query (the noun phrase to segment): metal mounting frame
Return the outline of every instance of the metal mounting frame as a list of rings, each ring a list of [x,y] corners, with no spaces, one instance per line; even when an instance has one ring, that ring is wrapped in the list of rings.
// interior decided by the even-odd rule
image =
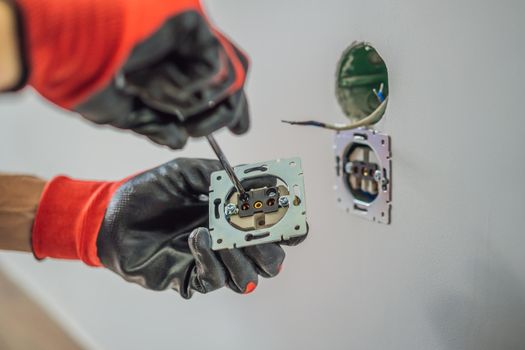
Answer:
[[[353,213],[368,220],[386,224],[390,224],[391,220],[391,188],[392,184],[391,163],[391,144],[389,136],[372,129],[366,128],[359,128],[357,129],[338,132],[335,137],[335,142],[334,147],[336,158],[336,163],[337,181],[334,187],[339,205],[349,213]],[[349,152],[350,148],[355,144],[364,145],[373,150],[378,160],[382,175],[380,180],[385,187],[384,189],[380,187],[376,198],[372,201],[368,203],[358,199],[351,192],[345,179],[344,162],[345,155]]]
[[[234,187],[224,170],[212,173],[209,197],[209,227],[212,238],[212,250],[239,248],[259,244],[279,241],[307,234],[305,190],[303,175],[300,157],[286,159],[280,159],[235,167],[234,171],[241,182],[247,179],[262,176],[274,176],[283,181],[288,188],[291,195],[297,195],[300,200],[290,204],[286,213],[282,219],[274,225],[268,228],[247,231],[243,231],[232,226],[228,221],[224,211],[224,206]],[[215,206],[217,200],[221,201],[217,213]],[[254,235],[262,238],[253,239]]]

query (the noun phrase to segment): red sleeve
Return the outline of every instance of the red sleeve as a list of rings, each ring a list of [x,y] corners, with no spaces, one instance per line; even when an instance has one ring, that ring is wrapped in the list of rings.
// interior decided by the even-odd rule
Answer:
[[[29,83],[45,97],[51,101],[67,109],[71,109],[83,102],[92,94],[105,87],[127,59],[134,47],[161,27],[168,18],[186,10],[194,10],[202,13],[200,0],[17,0],[21,10],[26,34],[26,48],[30,68]]]
[[[65,259],[79,259],[91,266],[102,266],[97,254],[97,247],[96,243],[98,234],[106,209],[113,194],[122,182],[98,182],[73,180],[62,175],[51,180],[44,189],[37,211],[32,234],[32,245],[35,256],[40,259],[47,257]]]

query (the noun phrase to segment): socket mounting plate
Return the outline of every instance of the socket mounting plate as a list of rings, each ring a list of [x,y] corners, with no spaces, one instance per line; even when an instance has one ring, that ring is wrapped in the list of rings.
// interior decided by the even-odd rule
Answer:
[[[336,159],[336,169],[337,179],[334,187],[339,205],[348,212],[378,223],[390,224],[391,220],[391,189],[392,183],[391,162],[391,147],[390,136],[372,129],[366,128],[359,128],[357,129],[338,132],[335,137],[335,142],[334,147]],[[356,196],[350,188],[346,164],[350,153],[353,148],[360,146],[370,148],[374,152],[380,174],[377,179],[379,185],[376,197],[370,201],[366,201]]]
[[[303,175],[300,157],[285,159],[280,159],[234,167],[234,171],[241,183],[247,179],[268,176],[273,176],[282,181],[288,189],[291,198],[297,197],[298,200],[291,200],[286,215],[271,227],[246,231],[241,230],[231,225],[225,213],[225,206],[229,197],[236,190],[224,170],[218,171],[211,174],[211,182],[209,196],[209,227],[212,238],[212,249],[214,250],[238,248],[265,243],[282,241],[307,234],[305,190]]]

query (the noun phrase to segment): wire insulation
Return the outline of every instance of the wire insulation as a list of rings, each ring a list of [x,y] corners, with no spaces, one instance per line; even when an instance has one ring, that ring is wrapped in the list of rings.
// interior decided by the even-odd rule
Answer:
[[[308,126],[312,126],[338,131],[349,130],[364,126],[373,125],[380,121],[385,111],[388,100],[388,95],[376,109],[369,115],[361,120],[354,123],[348,124],[330,124],[317,121],[290,121],[282,120],[282,122],[292,125]],[[381,88],[379,92],[382,96]]]

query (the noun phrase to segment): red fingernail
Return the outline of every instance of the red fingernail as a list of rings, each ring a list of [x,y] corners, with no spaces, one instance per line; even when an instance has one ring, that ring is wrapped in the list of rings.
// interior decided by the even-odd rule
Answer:
[[[249,282],[246,286],[245,290],[243,294],[248,294],[254,291],[252,290],[255,290],[256,286],[257,285],[253,282]]]

